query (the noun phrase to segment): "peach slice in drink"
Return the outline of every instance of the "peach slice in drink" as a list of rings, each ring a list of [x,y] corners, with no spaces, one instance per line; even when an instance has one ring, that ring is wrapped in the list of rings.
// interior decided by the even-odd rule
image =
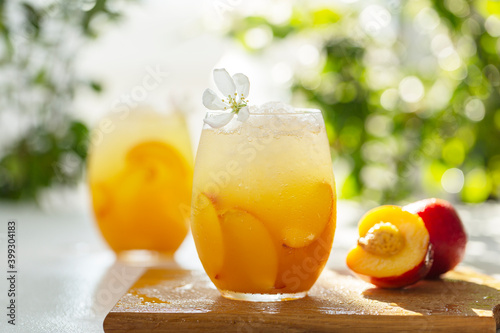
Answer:
[[[159,185],[160,182],[171,181],[177,182],[186,181],[189,176],[189,171],[190,169],[183,157],[175,148],[162,142],[152,141],[139,144],[134,147],[127,153],[126,158],[127,165],[147,171],[149,179]],[[186,192],[190,193],[190,187]]]
[[[279,264],[275,287],[277,292],[282,293],[294,293],[309,290],[315,282],[325,266],[328,259],[334,236],[335,228],[335,216],[332,216],[333,219],[328,223],[318,238],[313,242],[306,246],[299,248],[293,248],[282,244],[278,252],[279,256]]]
[[[330,220],[334,209],[334,197],[332,188],[330,184],[324,183],[303,184],[297,183],[282,187],[278,197],[275,192],[263,193],[255,204],[254,210],[259,217],[266,221],[266,225],[273,235],[277,235],[284,245],[293,248],[298,248],[306,246],[315,241],[320,235]]]
[[[112,206],[112,200],[111,202],[112,193],[104,182],[99,183],[90,184],[90,188],[92,195],[92,203],[94,208],[94,212],[97,218],[101,219],[105,217],[110,211]]]
[[[188,230],[186,218],[181,212],[178,198],[182,195],[177,193],[178,197],[162,189],[159,184],[148,182],[151,176],[149,172],[144,170],[128,170],[116,183],[116,190],[113,199],[116,205],[109,217],[115,221],[120,221],[120,228],[113,227],[114,235],[110,235],[110,245],[116,237],[116,243],[126,243],[135,248],[150,248],[166,253],[172,253],[182,242]],[[116,244],[117,249],[124,246]],[[104,222],[102,227],[106,228]],[[133,239],[129,235],[134,235]]]
[[[269,233],[261,221],[251,214],[241,209],[229,209],[220,216],[221,228],[223,237],[224,251],[224,257],[222,269],[216,277],[215,283],[219,289],[245,293],[262,293],[266,291],[272,292],[276,277],[278,268],[278,260],[275,245]]]
[[[213,281],[221,270],[223,262],[224,253],[221,226],[217,212],[212,202],[205,194],[201,193],[197,197],[193,207],[193,216],[192,231],[198,254],[208,276],[212,279]]]
[[[239,207],[254,214],[265,224],[273,238],[291,248],[298,248],[306,246],[315,241],[320,235],[329,221],[335,208],[335,199],[333,190],[330,184],[324,182],[304,183],[290,183],[274,188],[270,191],[262,191],[261,187],[254,192],[237,188],[226,188],[225,193],[217,198],[217,208],[222,209],[229,209],[233,207]]]

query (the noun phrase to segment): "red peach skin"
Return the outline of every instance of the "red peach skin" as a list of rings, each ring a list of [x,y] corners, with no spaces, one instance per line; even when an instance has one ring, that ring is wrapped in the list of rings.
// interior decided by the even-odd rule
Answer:
[[[465,254],[465,250],[467,241],[467,236],[462,223],[457,213],[451,204],[445,200],[432,198],[423,200],[408,205],[402,208],[411,213],[419,215],[422,219],[429,233],[430,241],[434,249],[434,261],[430,270],[426,277],[427,279],[437,278],[441,275],[452,269],[461,262]]]

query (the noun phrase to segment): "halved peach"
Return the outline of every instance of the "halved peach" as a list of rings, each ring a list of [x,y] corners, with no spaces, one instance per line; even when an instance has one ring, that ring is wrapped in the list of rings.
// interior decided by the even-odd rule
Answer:
[[[421,218],[417,215],[403,211],[401,207],[388,205],[379,207],[371,210],[362,217],[358,225],[359,233],[358,245],[348,253],[346,261],[348,267],[363,279],[377,286],[385,288],[400,288],[415,283],[424,277],[429,270],[432,263],[432,249],[429,239],[429,234]]]
[[[212,202],[204,193],[200,193],[195,200],[193,208],[193,217],[191,225],[193,236],[199,257],[208,276],[214,280],[221,270],[223,263],[224,253],[221,226],[217,212]]]
[[[269,233],[261,221],[251,214],[241,209],[231,209],[220,215],[220,221],[224,247],[224,258],[222,267],[219,273],[216,277],[214,283],[219,289],[245,293],[263,293],[272,292],[276,278],[278,267],[278,260],[275,245]]]

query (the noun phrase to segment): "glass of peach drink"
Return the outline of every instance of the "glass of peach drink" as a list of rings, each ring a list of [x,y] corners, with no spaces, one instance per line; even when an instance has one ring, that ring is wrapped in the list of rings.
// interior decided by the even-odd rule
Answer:
[[[89,150],[88,175],[94,213],[97,224],[104,239],[121,259],[142,262],[170,259],[183,241],[189,229],[189,213],[193,167],[192,154],[189,137],[184,117],[179,112],[166,115],[158,113],[152,109],[144,107],[124,113],[111,115],[103,119],[100,126],[94,131],[95,142],[92,142]]]
[[[192,232],[199,257],[208,276],[224,297],[252,301],[275,301],[303,298],[315,282],[326,264],[332,245],[336,222],[336,199],[330,152],[323,119],[320,111],[311,109],[296,109],[281,103],[268,103],[258,108],[246,106],[248,91],[248,79],[241,74],[237,74],[232,77],[224,70],[214,70],[215,83],[226,98],[219,101],[212,90],[205,91],[204,103],[209,109],[224,108],[220,102],[228,105],[224,111],[211,111],[207,113],[196,158],[193,186],[191,220]]]

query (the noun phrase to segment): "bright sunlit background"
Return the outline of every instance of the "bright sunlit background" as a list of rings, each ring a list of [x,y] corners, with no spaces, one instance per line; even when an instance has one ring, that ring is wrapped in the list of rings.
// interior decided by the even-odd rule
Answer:
[[[34,0],[30,1],[5,1],[0,3],[0,92],[0,198],[12,200],[35,200],[44,205],[67,206],[69,201],[78,205],[88,197],[83,182],[87,147],[93,143],[89,129],[99,127],[99,119],[114,110],[149,104],[162,111],[182,111],[188,119],[195,149],[200,132],[204,110],[200,100],[203,90],[214,85],[210,74],[214,67],[225,67],[232,73],[245,72],[251,80],[250,102],[258,105],[270,100],[282,100],[297,106],[319,108],[324,112],[332,153],[339,197],[371,205],[437,196],[456,202],[479,203],[500,198],[500,73],[498,68],[500,47],[500,2],[486,0],[412,1],[267,1],[211,0],[168,1],[156,0],[84,0],[66,1]]]

